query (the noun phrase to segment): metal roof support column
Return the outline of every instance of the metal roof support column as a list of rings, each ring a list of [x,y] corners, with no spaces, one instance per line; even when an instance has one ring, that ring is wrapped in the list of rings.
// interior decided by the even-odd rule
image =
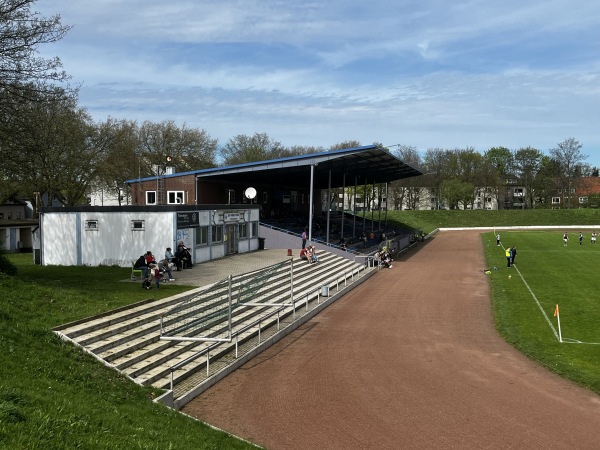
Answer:
[[[340,234],[340,238],[343,238],[344,234],[344,220],[345,216],[344,212],[345,188],[346,187],[345,182],[345,176],[346,174],[344,172],[343,177],[342,198],[342,218]],[[339,202],[339,198],[335,200]]]
[[[371,209],[371,231],[374,231],[374,215],[375,195],[375,180],[373,180],[372,189]]]
[[[366,207],[367,187],[367,178],[365,177],[364,191],[363,194],[363,231],[366,235]]]
[[[309,199],[309,218],[308,241],[312,243],[312,233],[313,211],[313,192],[314,176],[314,172],[315,164],[311,164],[310,169],[310,176]]]
[[[381,212],[382,188],[382,184],[380,183],[378,187],[378,229],[382,229],[381,224]]]
[[[357,213],[356,207],[356,203],[357,183],[357,176],[355,176],[354,190],[353,195],[353,203],[352,201],[353,209],[353,231],[352,235],[354,239],[356,236],[356,211]]]
[[[386,200],[385,205],[385,222],[384,229],[387,229],[387,225],[388,209],[388,203],[389,199],[388,194],[389,194],[388,190],[389,184],[387,181],[385,184],[385,196]]]
[[[327,198],[327,210],[326,231],[326,243],[329,244],[330,222],[331,200],[331,169],[329,169],[328,181]]]

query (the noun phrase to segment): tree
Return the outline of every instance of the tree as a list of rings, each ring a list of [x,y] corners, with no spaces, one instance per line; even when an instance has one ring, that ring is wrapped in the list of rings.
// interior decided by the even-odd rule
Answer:
[[[418,208],[419,196],[422,181],[420,177],[411,177],[409,178],[392,181],[389,185],[388,198],[391,199],[395,209],[401,209],[403,205],[413,210]],[[393,153],[400,160],[409,165],[416,168],[420,167],[422,162],[419,152],[416,148],[411,146],[399,145]]]
[[[278,158],[290,155],[280,142],[273,140],[265,133],[256,133],[252,136],[242,135],[238,135],[230,139],[220,151],[221,157],[225,165],[232,165]]]
[[[492,188],[498,202],[498,209],[501,209],[501,204],[504,204],[504,208],[509,208],[512,204],[512,196],[509,192],[511,179],[514,177],[513,162],[513,154],[510,149],[503,147],[493,147],[484,153],[484,158],[488,159],[496,170],[498,175],[497,181],[497,185]],[[504,196],[500,195],[503,187],[505,190]]]
[[[421,177],[424,184],[431,190],[436,202],[435,209],[440,209],[442,201],[442,184],[446,176],[446,170],[449,157],[449,151],[438,148],[433,148],[426,151],[424,158],[424,163],[426,175]]]
[[[179,127],[172,121],[165,121],[158,123],[145,121],[139,129],[139,153],[142,174],[157,175],[151,167],[164,167],[167,163],[167,157],[171,157],[172,161],[167,165],[174,166],[177,172],[197,170],[216,166],[215,159],[217,148],[217,140],[210,137],[206,131],[190,128],[185,125]]]
[[[46,193],[44,206],[55,197],[67,205],[73,205],[86,202],[86,193],[90,184],[97,174],[98,167],[103,158],[104,148],[101,144],[92,120],[84,109],[77,108],[75,102],[71,97],[66,96],[60,101],[54,98],[45,102],[38,99],[21,103],[12,124],[0,127],[0,135],[4,136],[0,157],[4,158],[10,155],[8,168],[14,188],[18,194],[25,196],[34,192]]]
[[[517,177],[518,176],[520,183],[524,188],[525,192],[524,193],[525,196],[523,204],[523,208],[533,208],[535,205],[535,190],[534,183],[541,164],[542,154],[539,150],[531,147],[518,149],[514,154],[514,166]]]
[[[459,205],[463,204],[463,207],[468,204],[472,204],[472,200],[475,192],[475,187],[472,183],[455,178],[451,178],[443,181],[441,187],[442,196],[447,201],[449,209],[459,209]]]
[[[9,95],[1,95],[0,109],[4,111],[8,108],[12,109],[14,103],[25,99],[32,101],[39,99],[42,93],[45,98],[59,94],[60,98],[63,93],[57,93],[55,84],[67,81],[69,77],[61,68],[61,62],[59,58],[47,59],[36,57],[40,45],[57,42],[65,36],[71,27],[61,25],[61,17],[57,15],[47,18],[40,17],[38,13],[31,10],[34,0],[0,0],[0,93]]]
[[[139,146],[139,132],[136,122],[109,118],[104,122],[96,125],[98,135],[100,140],[104,143],[106,150],[104,158],[99,164],[97,177],[93,184],[93,189],[103,189],[114,193],[121,205],[126,181],[140,176],[140,159],[137,154]]]
[[[566,207],[569,208],[572,206],[571,201],[572,193],[576,186],[577,178],[582,174],[583,162],[589,157],[581,152],[582,145],[573,138],[569,138],[558,144],[557,147],[550,150],[550,156],[555,160],[558,165],[559,171],[557,175],[564,198]]]
[[[331,151],[336,150],[340,150],[350,148],[354,148],[362,146],[360,145],[362,144],[358,141],[354,140],[347,140],[349,141],[344,141],[333,145],[329,147],[330,152]]]

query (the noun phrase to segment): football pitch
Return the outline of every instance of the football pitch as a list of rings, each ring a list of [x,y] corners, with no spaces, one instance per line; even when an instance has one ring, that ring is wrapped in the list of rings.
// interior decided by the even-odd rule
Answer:
[[[568,246],[563,244],[563,231],[501,231],[501,247],[496,246],[495,233],[489,232],[482,235],[488,266],[492,269],[489,275],[492,289],[492,301],[497,329],[506,340],[531,358],[570,379],[600,393],[600,243],[591,244],[591,230],[583,230],[583,240],[580,246],[578,230],[569,231]],[[514,246],[518,249],[514,267],[508,268],[504,248]],[[556,304],[559,310],[559,317],[555,316]],[[560,336],[558,320],[560,318]]]

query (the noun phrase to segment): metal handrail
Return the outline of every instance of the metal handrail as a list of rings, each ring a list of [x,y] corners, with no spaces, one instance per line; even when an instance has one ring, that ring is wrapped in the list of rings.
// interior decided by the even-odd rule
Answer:
[[[238,356],[237,352],[238,350],[238,337],[258,325],[258,335],[260,340],[261,322],[278,314],[277,320],[278,330],[279,328],[279,313],[287,307],[292,307],[293,320],[296,321],[296,304],[305,302],[306,308],[308,312],[309,297],[316,294],[317,305],[320,305],[320,301],[322,286],[307,292],[293,298],[291,303],[285,303],[265,315],[263,315],[253,322],[237,330],[231,332],[231,341],[235,340],[236,352],[236,359]],[[210,363],[210,351],[222,344],[222,342],[216,342],[201,350],[185,359],[170,367],[170,390],[173,391],[174,385],[174,372],[201,357],[207,354],[207,377]],[[344,279],[344,287],[347,286],[348,273],[353,279],[355,270],[358,276],[362,268],[357,267],[343,273],[341,277],[338,277],[334,280],[336,284],[336,292],[340,291],[339,285],[340,279]],[[367,258],[374,259],[370,256],[363,256]],[[370,266],[365,266],[364,271]]]

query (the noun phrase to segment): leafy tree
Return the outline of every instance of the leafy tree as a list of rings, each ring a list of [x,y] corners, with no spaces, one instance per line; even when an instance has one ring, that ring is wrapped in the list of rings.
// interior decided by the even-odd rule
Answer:
[[[287,149],[288,156],[296,156],[308,154],[320,153],[325,151],[323,147],[305,146],[294,145]]]
[[[0,127],[0,133],[5,139],[1,148],[0,156],[4,158],[10,155],[8,167],[13,181],[13,187],[20,196],[31,196],[34,192],[47,193],[45,205],[54,198],[59,198],[65,205],[75,205],[86,201],[86,192],[97,172],[97,167],[103,156],[103,148],[99,143],[92,120],[84,109],[77,108],[74,99],[65,95],[59,102],[55,97],[50,101],[28,101],[20,104],[11,124]]]
[[[125,185],[125,181],[140,176],[140,165],[141,161],[137,154],[139,146],[139,137],[137,124],[131,121],[109,118],[104,122],[96,125],[98,135],[106,149],[104,157],[98,167],[98,175],[93,184],[93,189],[104,189],[115,194],[120,205],[122,204]]]
[[[525,193],[524,204],[524,208],[533,208],[535,205],[535,184],[536,176],[540,168],[542,157],[542,153],[537,149],[530,147],[518,149],[514,154],[514,167],[520,183],[524,187]]]
[[[35,0],[0,0],[0,89],[1,95],[0,108],[5,113],[12,110],[15,104],[25,99],[31,101],[37,101],[43,93],[45,98],[57,95],[62,98],[62,94],[56,91],[55,86],[56,82],[65,82],[70,78],[61,68],[60,58],[46,59],[36,56],[41,45],[57,42],[64,37],[71,27],[61,25],[61,18],[57,15],[47,18],[41,17],[38,12],[31,11]]]
[[[498,172],[490,160],[483,155],[475,177],[475,184],[479,190],[478,195],[482,198],[482,202],[484,206],[488,196],[497,198],[497,187],[499,183],[498,178]]]
[[[498,207],[500,210],[502,203],[506,209],[512,204],[512,196],[509,191],[510,189],[510,182],[514,176],[514,167],[513,154],[510,149],[503,147],[493,147],[484,153],[484,158],[488,159],[496,170],[498,175],[497,181],[497,185],[492,188],[498,202]]]
[[[449,158],[449,152],[450,151],[438,148],[433,148],[426,151],[424,158],[424,164],[426,175],[422,177],[423,181],[423,184],[429,188],[436,201],[435,209],[439,209],[443,198],[442,185],[447,173],[447,166]]]
[[[458,209],[461,204],[464,206],[472,203],[475,191],[475,187],[472,183],[455,178],[450,178],[443,181],[441,187],[442,196],[447,201],[449,209]]]
[[[232,165],[278,158],[290,155],[280,142],[273,140],[265,133],[256,133],[252,136],[242,135],[238,135],[230,139],[220,150],[221,157],[225,165]]]
[[[76,91],[58,87],[59,83],[68,81],[68,75],[61,70],[61,63],[58,58],[44,59],[37,56],[40,46],[58,41],[67,33],[70,27],[61,25],[60,16],[44,18],[31,10],[34,0],[0,0],[0,156],[3,162],[0,166],[0,204],[19,191],[19,176],[12,171],[14,149],[11,143],[18,141],[23,127],[19,125],[20,119],[18,115],[26,103],[35,102],[61,101],[65,95],[76,96]]]
[[[347,140],[349,141],[344,141],[333,145],[329,147],[329,151],[336,150],[340,150],[350,148],[354,148],[362,146],[360,145],[362,144],[358,141],[354,140]]]
[[[169,156],[172,160],[168,165],[175,167],[178,172],[214,167],[217,148],[217,140],[211,138],[206,131],[188,128],[185,124],[180,128],[172,121],[157,123],[145,121],[139,129],[139,143],[140,169],[143,175],[155,175],[151,167],[164,167]]]
[[[421,177],[412,177],[393,181],[389,184],[388,197],[391,201],[395,209],[401,209],[404,204],[410,209],[417,209],[419,200],[419,195],[422,183]],[[411,166],[416,168],[420,167],[422,163],[420,154],[416,148],[411,146],[399,145],[396,150],[392,152],[398,159]]]
[[[565,199],[565,205],[568,209],[572,206],[571,202],[572,192],[575,188],[577,183],[577,178],[581,176],[584,162],[588,157],[581,152],[582,145],[573,138],[569,138],[558,144],[557,147],[550,150],[550,156],[554,159],[558,166],[557,177]]]

